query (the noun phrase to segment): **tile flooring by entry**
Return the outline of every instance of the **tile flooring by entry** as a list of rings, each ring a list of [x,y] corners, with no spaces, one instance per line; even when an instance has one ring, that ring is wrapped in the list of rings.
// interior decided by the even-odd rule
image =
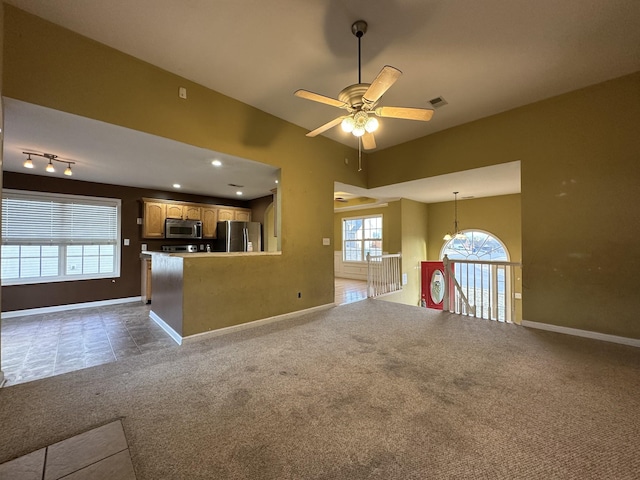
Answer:
[[[356,302],[367,298],[367,282],[365,281],[335,277],[335,304],[340,305]]]
[[[60,479],[71,480],[136,480],[128,445],[121,422],[117,420],[108,424],[80,434],[0,465],[0,480],[56,480]]]
[[[114,361],[153,350],[176,347],[176,343],[149,317],[150,306],[139,303],[130,303],[120,305],[88,308],[2,319],[1,332],[1,364],[6,380],[5,387]]]

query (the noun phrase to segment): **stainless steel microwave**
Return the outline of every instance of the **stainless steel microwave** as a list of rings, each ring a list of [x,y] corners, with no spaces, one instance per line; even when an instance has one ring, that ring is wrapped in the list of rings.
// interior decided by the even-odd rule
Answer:
[[[165,220],[165,239],[202,239],[202,221],[196,220],[169,219],[171,218]]]

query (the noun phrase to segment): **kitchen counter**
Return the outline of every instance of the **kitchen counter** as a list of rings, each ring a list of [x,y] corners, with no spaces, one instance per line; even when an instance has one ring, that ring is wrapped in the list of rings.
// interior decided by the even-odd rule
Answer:
[[[225,258],[232,257],[262,256],[280,256],[282,252],[208,252],[193,252],[189,253],[185,252],[173,252],[151,251],[141,251],[141,257],[145,255],[151,256],[156,255],[160,255],[185,258],[198,258],[225,257]]]
[[[180,344],[184,337],[277,315],[285,312],[273,310],[271,298],[264,298],[264,291],[275,291],[273,296],[282,295],[268,278],[274,274],[282,260],[282,252],[205,252],[181,253],[145,251],[140,254],[142,258],[152,262],[151,273],[151,282],[153,286],[153,298],[150,316],[160,325]],[[277,290],[266,289],[267,285]]]

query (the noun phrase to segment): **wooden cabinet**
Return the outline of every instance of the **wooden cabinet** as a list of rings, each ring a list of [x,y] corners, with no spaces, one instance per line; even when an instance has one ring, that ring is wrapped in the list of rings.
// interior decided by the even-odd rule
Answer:
[[[216,238],[217,221],[251,221],[251,210],[244,208],[225,206],[183,203],[169,200],[164,201],[147,198],[143,198],[144,209],[142,238],[164,238],[164,228],[166,219],[202,220],[203,224],[203,238]]]
[[[189,220],[202,220],[202,207],[195,205],[183,205],[183,218]]]
[[[252,211],[243,209],[241,210],[236,210],[235,215],[235,220],[247,222],[251,220],[251,212]]]
[[[203,234],[203,238],[217,238],[217,233],[218,209],[217,207],[202,207],[201,212],[202,210]]]
[[[218,208],[218,221],[224,221],[231,220],[229,221],[235,220],[235,211],[231,208]]]
[[[179,204],[167,204],[166,207],[166,218],[181,219],[183,219],[183,212],[184,208],[183,205]]]
[[[218,221],[224,221],[228,220],[235,221],[251,221],[251,210],[239,208],[231,207],[218,208]]]
[[[166,215],[166,204],[155,202],[144,202],[143,238],[164,238],[164,227]]]

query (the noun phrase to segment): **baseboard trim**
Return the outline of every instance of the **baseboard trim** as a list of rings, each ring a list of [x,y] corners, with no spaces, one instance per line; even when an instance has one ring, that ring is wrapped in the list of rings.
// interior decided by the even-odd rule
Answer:
[[[273,323],[293,318],[307,314],[336,307],[336,303],[331,303],[302,310],[256,320],[236,325],[225,327],[219,329],[207,331],[184,337],[183,340],[188,341],[204,336],[209,336],[214,337],[236,332],[239,331]]]
[[[160,317],[154,312],[150,310],[149,317],[156,323],[179,345],[182,345],[183,337],[179,334],[169,325]]]
[[[640,339],[636,339],[632,338],[613,335],[561,326],[525,320],[522,320],[521,325],[525,327],[549,331],[587,338],[621,344],[636,347],[640,347]]]
[[[88,302],[37,308],[12,311],[6,312],[2,312],[2,318],[13,318],[36,314],[53,313],[63,311],[113,305],[137,302],[142,302],[142,296],[138,296],[136,297],[131,297],[112,299],[100,301]]]

